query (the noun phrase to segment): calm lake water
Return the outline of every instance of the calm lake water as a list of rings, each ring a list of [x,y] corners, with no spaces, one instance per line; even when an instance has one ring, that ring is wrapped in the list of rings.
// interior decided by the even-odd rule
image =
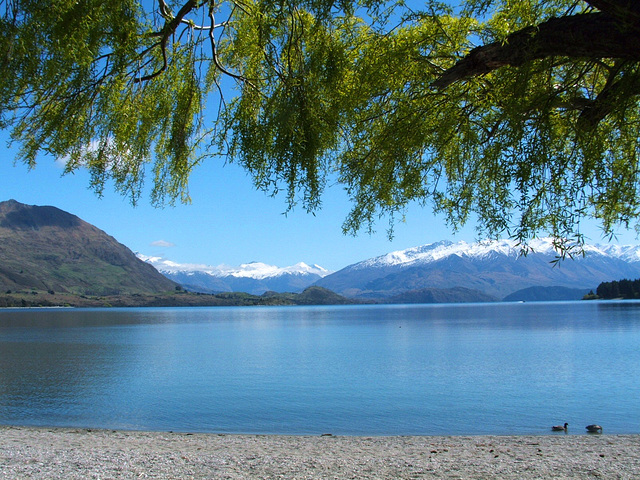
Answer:
[[[640,302],[571,302],[555,303],[319,307],[0,310],[0,424],[236,433],[379,435],[490,434],[547,434],[551,425],[568,422],[570,433],[583,434],[585,424],[600,423],[606,433],[640,433]]]

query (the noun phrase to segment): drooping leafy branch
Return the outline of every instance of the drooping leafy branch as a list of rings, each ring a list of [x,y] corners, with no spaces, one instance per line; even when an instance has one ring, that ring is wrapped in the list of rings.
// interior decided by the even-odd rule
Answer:
[[[371,225],[380,213],[401,213],[410,201],[432,202],[436,211],[444,212],[454,229],[476,214],[481,235],[509,235],[525,242],[541,232],[553,234],[564,251],[575,241],[581,244],[580,221],[589,216],[601,219],[604,234],[612,234],[618,226],[638,226],[638,50],[640,29],[634,19],[639,7],[632,1],[607,2],[598,12],[596,2],[511,2],[466,2],[463,14],[450,18],[443,9],[427,11],[407,28],[413,35],[422,30],[422,38],[412,40],[414,57],[404,59],[401,74],[385,76],[389,81],[362,96],[374,100],[357,111],[363,113],[352,125],[350,136],[358,139],[342,158],[342,179],[349,187],[356,206],[344,227],[353,231],[364,223]],[[383,61],[389,63],[402,32],[397,32]],[[370,60],[374,65],[382,56],[376,51]],[[389,83],[401,78],[406,82],[396,87]]]
[[[56,0],[45,5],[31,0],[0,1],[0,69],[11,74],[0,79],[0,120],[22,147],[19,159],[32,166],[41,152],[66,160],[66,169],[88,168],[98,194],[112,180],[116,189],[137,202],[145,177],[153,177],[152,202],[188,201],[188,177],[198,164],[219,157],[244,165],[258,187],[274,195],[284,189],[289,207],[301,202],[309,211],[319,207],[326,182],[341,182],[352,197],[353,209],[343,226],[346,233],[372,228],[381,216],[388,216],[392,225],[412,201],[444,213],[453,229],[475,217],[481,235],[508,235],[524,242],[540,233],[555,235],[561,247],[568,241],[581,240],[580,223],[586,217],[598,217],[606,234],[638,223],[640,178],[638,168],[640,4],[632,0],[468,0],[452,6],[429,0],[419,5],[378,1],[294,0],[192,0],[145,2],[130,0]]]

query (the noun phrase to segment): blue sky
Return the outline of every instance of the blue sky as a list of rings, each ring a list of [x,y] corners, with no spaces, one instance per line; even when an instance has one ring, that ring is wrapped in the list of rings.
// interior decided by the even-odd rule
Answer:
[[[190,190],[193,204],[158,209],[151,206],[147,195],[135,208],[108,185],[101,199],[88,189],[89,177],[82,171],[63,176],[61,168],[51,159],[43,158],[31,172],[23,164],[13,165],[16,147],[0,150],[0,200],[14,199],[23,203],[37,205],[52,205],[74,214],[103,230],[134,251],[149,255],[159,255],[180,263],[225,264],[234,266],[254,260],[282,267],[304,262],[335,270],[371,257],[444,239],[473,241],[477,238],[472,224],[454,236],[446,227],[442,219],[434,217],[430,210],[416,206],[409,209],[405,223],[396,225],[394,241],[389,241],[386,234],[387,221],[382,220],[373,236],[362,232],[357,238],[341,234],[341,225],[349,210],[348,199],[340,187],[330,188],[324,198],[323,208],[314,216],[299,208],[285,216],[285,197],[270,197],[254,189],[250,179],[239,166],[223,164],[223,160],[210,159],[193,173]],[[587,226],[585,231],[594,243],[603,243],[596,226]],[[634,232],[621,232],[619,243],[637,244]]]
[[[14,199],[30,205],[52,205],[74,214],[103,230],[131,249],[147,255],[159,255],[180,263],[224,264],[231,265],[258,261],[282,267],[301,262],[317,264],[332,271],[370,257],[443,239],[475,240],[473,228],[466,229],[464,234],[453,237],[440,220],[434,218],[429,211],[418,208],[410,209],[406,223],[396,225],[394,241],[390,242],[386,236],[387,222],[383,219],[374,235],[363,233],[356,237],[342,235],[341,226],[350,208],[346,195],[340,187],[330,188],[323,200],[323,208],[313,216],[299,207],[285,216],[286,205],[284,196],[272,198],[253,188],[251,180],[241,168],[235,165],[224,165],[224,160],[210,159],[193,173],[190,189],[192,204],[160,209],[152,207],[146,195],[135,208],[108,185],[101,199],[89,188],[89,177],[83,170],[62,177],[62,169],[51,158],[42,158],[31,172],[22,164],[13,165],[17,147],[0,149],[0,200]]]
[[[386,234],[387,220],[381,220],[374,235],[363,233],[356,237],[344,236],[340,228],[350,208],[346,195],[340,186],[328,189],[323,198],[323,208],[313,216],[299,208],[285,216],[286,205],[284,196],[272,198],[254,189],[251,180],[242,169],[234,165],[223,166],[224,159],[209,159],[193,172],[190,189],[193,204],[159,209],[150,206],[148,194],[135,208],[108,185],[101,199],[88,189],[89,175],[81,171],[63,177],[61,167],[50,158],[41,158],[34,170],[30,171],[22,164],[14,166],[15,148],[2,148],[6,143],[6,134],[0,133],[0,200],[14,199],[22,203],[38,205],[52,205],[74,214],[103,230],[134,251],[149,255],[158,255],[180,263],[225,264],[233,266],[253,261],[258,261],[281,267],[303,262],[334,270],[371,257],[444,239],[473,241],[477,238],[472,224],[454,236],[441,219],[434,217],[430,210],[413,205],[407,213],[405,223],[396,225],[394,241],[389,241]],[[603,243],[596,225],[589,225],[582,229],[594,243]],[[621,232],[619,243],[637,243],[634,232]]]

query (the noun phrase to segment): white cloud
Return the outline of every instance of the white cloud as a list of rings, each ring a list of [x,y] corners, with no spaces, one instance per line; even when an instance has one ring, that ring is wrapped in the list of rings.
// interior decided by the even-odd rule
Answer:
[[[94,139],[87,145],[81,146],[81,156],[82,158],[79,162],[76,167],[80,168],[89,166],[87,161],[85,157],[93,155],[100,149],[100,140]],[[60,168],[65,169],[70,161],[70,155],[66,155],[61,157],[57,157],[55,160],[55,164]],[[112,148],[113,143],[110,138],[107,142],[107,147]]]
[[[163,240],[158,240],[153,242],[149,245],[156,247],[174,247],[175,245],[174,243]]]

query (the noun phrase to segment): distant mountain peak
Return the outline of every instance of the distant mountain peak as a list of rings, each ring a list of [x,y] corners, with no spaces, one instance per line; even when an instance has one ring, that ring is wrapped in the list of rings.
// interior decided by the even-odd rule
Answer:
[[[237,266],[233,266],[222,264],[215,266],[205,264],[189,263],[178,263],[160,256],[149,256],[139,252],[135,252],[138,258],[152,265],[160,271],[166,273],[188,273],[193,272],[204,273],[218,277],[222,277],[231,276],[253,278],[257,279],[271,277],[283,274],[313,274],[323,277],[333,272],[317,264],[310,265],[304,262],[299,262],[293,265],[284,267],[280,267],[256,261],[247,262]]]
[[[208,293],[226,291],[242,291],[255,294],[261,294],[267,291],[286,292],[300,292],[318,280],[332,273],[319,265],[309,265],[303,262],[288,267],[279,267],[256,261],[242,264],[238,266],[221,265],[215,266],[199,264],[181,264],[159,257],[153,257],[138,253],[138,258],[149,263],[170,279],[182,284],[185,288]]]
[[[67,229],[76,227],[84,223],[78,217],[52,206],[40,206],[23,204],[14,200],[0,202],[0,227],[12,229],[35,230],[46,227],[57,227]]]
[[[629,277],[640,278],[640,245],[584,245],[585,255],[565,260],[555,269],[551,263],[558,255],[551,238],[539,238],[529,242],[530,252],[525,256],[521,255],[521,247],[513,240],[480,241],[475,243],[443,241],[396,251],[354,264],[325,277],[317,282],[318,285],[352,298],[387,299],[412,291],[424,291],[428,289],[446,289],[467,288],[500,299],[516,291],[530,287],[560,286],[575,289],[595,289],[600,282]]]
[[[448,251],[449,247],[454,244],[448,240],[438,242],[396,251],[380,256],[364,262],[381,263],[392,265],[408,264],[417,261],[425,261],[439,258]]]
[[[333,272],[315,264],[311,266],[303,262],[300,262],[294,265],[285,267],[279,267],[261,262],[254,261],[236,266],[231,266],[223,264],[216,266],[201,264],[185,264],[177,263],[162,257],[154,256],[148,256],[138,252],[136,255],[142,260],[151,264],[163,273],[175,273],[180,272],[185,273],[194,272],[205,273],[217,277],[225,277],[229,276],[250,278],[257,279],[267,278],[287,274],[312,274],[323,277]]]
[[[500,240],[485,240],[472,243],[461,241],[455,243],[445,240],[397,251],[392,252],[357,263],[352,267],[359,268],[368,268],[374,266],[409,266],[413,264],[427,264],[452,256],[464,257],[477,259],[488,258],[492,256],[499,255],[516,258],[521,256],[521,248],[517,241],[506,239]],[[558,254],[551,238],[538,238],[530,241],[529,246],[531,253],[556,256]],[[609,249],[598,246],[585,246],[585,252],[602,253],[606,251],[610,254],[614,253],[616,249]],[[628,253],[635,247],[627,247],[624,251]]]

